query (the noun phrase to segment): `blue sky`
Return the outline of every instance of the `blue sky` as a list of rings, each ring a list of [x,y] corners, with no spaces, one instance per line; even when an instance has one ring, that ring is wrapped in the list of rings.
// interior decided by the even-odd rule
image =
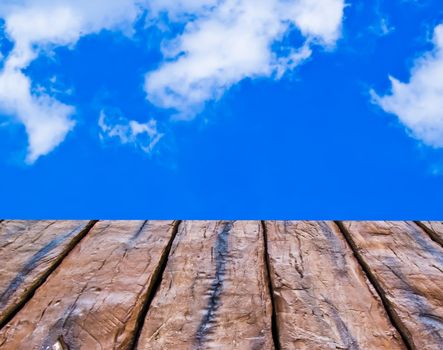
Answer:
[[[0,192],[2,196],[0,216],[4,218],[169,218],[342,219],[442,219],[443,175],[443,25],[443,3],[438,0],[349,1],[333,0],[256,1],[253,7],[248,0],[182,0],[178,1],[132,0],[96,1],[91,9],[86,1],[55,1],[11,0],[0,6],[1,27],[0,32]],[[315,3],[314,10],[305,4]]]

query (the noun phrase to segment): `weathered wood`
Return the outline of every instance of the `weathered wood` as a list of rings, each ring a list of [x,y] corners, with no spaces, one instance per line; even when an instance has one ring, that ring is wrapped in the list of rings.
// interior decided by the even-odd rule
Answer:
[[[260,222],[216,222],[212,221],[200,222],[195,221],[182,223],[171,251],[160,288],[149,309],[138,345],[138,349],[154,350],[159,349],[274,349],[271,326],[272,312],[265,266],[263,233]]]
[[[153,288],[161,261],[165,259],[174,235],[176,226],[176,222],[112,221],[103,221],[96,224],[89,234],[78,244],[57,269],[37,291],[35,295],[0,333],[0,349],[53,349],[66,347],[70,349],[128,349],[133,341],[144,306]]]
[[[417,222],[417,224],[421,227],[429,234],[431,238],[442,246],[443,246],[443,222],[427,221],[423,221],[421,222]]]
[[[281,349],[405,349],[400,336],[391,323],[381,301],[359,265],[346,241],[335,224],[330,222],[282,221],[267,221],[266,226],[270,274],[274,295],[275,310]]]
[[[88,221],[4,221],[0,222],[0,326],[2,326],[11,315],[16,312],[60,261],[85,234],[91,225]]]
[[[360,259],[362,261],[385,301],[391,310],[394,319],[412,349],[423,350],[443,349],[443,249],[415,224],[411,222],[345,222],[343,228]]]

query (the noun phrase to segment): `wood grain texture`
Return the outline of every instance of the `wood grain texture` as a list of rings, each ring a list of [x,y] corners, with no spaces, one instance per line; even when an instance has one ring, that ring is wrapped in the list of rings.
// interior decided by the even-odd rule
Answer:
[[[168,261],[160,288],[148,312],[138,344],[138,349],[154,350],[159,349],[274,349],[271,327],[271,319],[272,313],[265,267],[264,246],[262,227],[259,221],[252,222],[188,221],[181,224]]]
[[[406,349],[400,336],[391,323],[381,301],[354,257],[352,251],[336,225],[330,222],[282,221],[267,221],[266,226],[271,283],[273,287],[278,331],[281,349],[401,349]]]
[[[440,222],[432,221],[420,221],[422,222],[418,222],[418,225],[424,229],[430,236],[431,238],[442,246],[443,246],[443,222],[439,221]]]
[[[344,228],[354,248],[372,276],[387,303],[392,311],[393,317],[407,340],[412,349],[423,350],[443,349],[443,248],[435,242],[421,229],[415,223],[409,222],[344,222]]]
[[[139,315],[153,286],[153,282],[158,270],[161,260],[166,258],[167,247],[174,235],[175,223],[171,221],[146,222],[142,221],[104,221],[96,224],[89,234],[78,244],[57,269],[37,291],[34,296],[0,333],[0,349],[85,349],[89,350],[100,349],[128,349],[134,340]]]
[[[4,323],[27,299],[44,280],[51,271],[87,231],[90,226],[88,221],[4,221],[0,222],[0,326]]]

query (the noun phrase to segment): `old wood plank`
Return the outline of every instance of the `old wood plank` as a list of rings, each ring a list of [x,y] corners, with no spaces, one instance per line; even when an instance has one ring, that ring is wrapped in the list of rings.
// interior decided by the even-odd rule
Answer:
[[[35,295],[0,333],[0,349],[49,349],[66,347],[70,349],[128,349],[133,342],[143,308],[152,291],[161,261],[165,259],[176,229],[176,223],[171,221],[100,221],[63,261],[57,269],[37,291]]]
[[[442,247],[435,242],[413,222],[343,222],[343,229],[359,258],[366,267],[386,303],[391,310],[394,319],[412,349],[427,350],[442,349],[443,345],[443,252]]]
[[[275,310],[281,349],[406,349],[398,332],[392,325],[381,301],[359,265],[345,239],[335,224],[330,222],[284,221],[266,221],[266,230],[270,273],[274,296]]]
[[[2,263],[0,267],[0,325],[3,326],[10,316],[12,316],[44,280],[47,276],[60,261],[84,235],[91,226],[91,222],[85,221],[1,221],[0,226],[0,259]]]
[[[443,222],[439,221],[440,222],[432,221],[422,221],[416,223],[429,234],[431,238],[442,246],[443,246]]]
[[[164,272],[160,288],[149,309],[138,345],[138,349],[175,349],[273,349],[271,319],[272,313],[265,267],[263,234],[260,221],[213,222],[189,221],[181,224]]]

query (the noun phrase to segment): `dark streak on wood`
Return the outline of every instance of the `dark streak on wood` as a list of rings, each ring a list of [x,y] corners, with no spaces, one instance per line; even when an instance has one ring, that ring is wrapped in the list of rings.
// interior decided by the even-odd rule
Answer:
[[[32,256],[30,258],[25,264],[21,270],[17,272],[17,276],[10,282],[8,286],[5,290],[0,296],[0,308],[2,308],[9,302],[9,298],[14,294],[21,285],[26,277],[31,271],[35,269],[42,259],[46,257],[48,253],[58,246],[72,235],[78,232],[77,228],[63,235],[56,237]],[[90,225],[83,230],[84,234],[83,237],[87,233],[92,226]],[[77,242],[75,240],[70,248],[73,248]]]
[[[168,235],[161,234],[160,243],[147,231],[164,230],[165,226],[155,221],[137,221],[129,233],[122,222],[111,235],[112,242],[101,232],[95,232],[95,250],[90,250],[84,239],[98,221],[91,221],[79,232],[77,228],[64,231],[32,250],[11,278],[0,289],[0,349],[27,349],[32,347],[69,350],[112,346],[119,349],[199,349],[214,348],[287,349],[318,345],[318,349],[343,348],[351,350],[366,350],[368,344],[385,349],[432,350],[443,344],[443,293],[438,276],[443,276],[443,222],[420,222],[371,226],[364,241],[346,222],[310,222],[294,229],[295,222],[282,221],[279,228],[271,227],[269,221],[174,222],[169,224]],[[24,240],[31,248],[54,222],[44,221],[30,240]],[[30,283],[26,279],[46,258],[51,255],[50,265]],[[60,284],[72,284],[72,294],[68,296],[67,289],[59,295],[52,293],[57,287],[53,279]],[[404,239],[391,237],[390,225],[408,230]],[[0,247],[4,251],[14,244],[14,232],[2,235],[7,238]],[[76,261],[89,261],[84,270],[84,279],[76,268]],[[417,259],[408,259],[402,249],[417,255]],[[406,268],[409,263],[416,270],[412,273]],[[313,260],[315,250],[321,262]],[[127,232],[119,237],[118,230]],[[423,291],[429,286],[430,295]],[[372,328],[372,323],[379,323],[378,327]],[[19,301],[11,300],[20,294]],[[347,305],[355,310],[344,310]],[[106,231],[107,225],[98,225]],[[97,259],[88,257],[97,253]],[[358,294],[363,301],[355,300]]]
[[[147,308],[160,278],[162,265],[166,259],[177,227],[177,222],[167,221],[148,222],[144,221],[104,221],[94,227],[90,234],[79,244],[25,306],[0,333],[0,347],[9,350],[36,348],[50,349],[55,345],[60,346],[61,339],[70,349],[100,349],[105,348],[128,349],[135,344]]]
[[[161,286],[147,314],[144,327],[138,343],[138,349],[155,350],[172,349],[176,350],[197,349],[274,349],[271,328],[271,305],[265,269],[262,228],[259,221],[185,221],[181,224],[170,254]]]
[[[32,282],[32,284],[26,287],[20,296],[18,301],[12,307],[8,307],[5,312],[0,318],[0,330],[12,319],[33,296],[35,292],[46,280],[51,273],[56,270],[63,260],[87,234],[98,220],[94,220],[85,225],[84,224],[79,232],[79,227],[61,236],[56,237],[32,256],[25,264],[21,270],[17,272],[17,276],[10,282],[4,291],[0,296],[0,309],[6,308],[9,301],[13,294],[17,292],[18,288],[22,285],[25,279],[37,266],[39,262],[47,256],[47,254],[56,248],[63,242],[73,236],[73,238],[54,260],[50,266]]]
[[[216,267],[214,279],[211,284],[210,291],[209,290],[210,296],[205,312],[204,316],[198,328],[196,335],[196,342],[199,349],[203,346],[206,334],[210,331],[211,324],[214,322],[216,312],[220,303],[220,297],[222,292],[224,281],[224,277],[226,270],[226,260],[229,248],[228,243],[228,236],[232,228],[232,222],[228,222],[223,225],[222,231],[218,235],[215,248],[216,253],[215,260]]]

